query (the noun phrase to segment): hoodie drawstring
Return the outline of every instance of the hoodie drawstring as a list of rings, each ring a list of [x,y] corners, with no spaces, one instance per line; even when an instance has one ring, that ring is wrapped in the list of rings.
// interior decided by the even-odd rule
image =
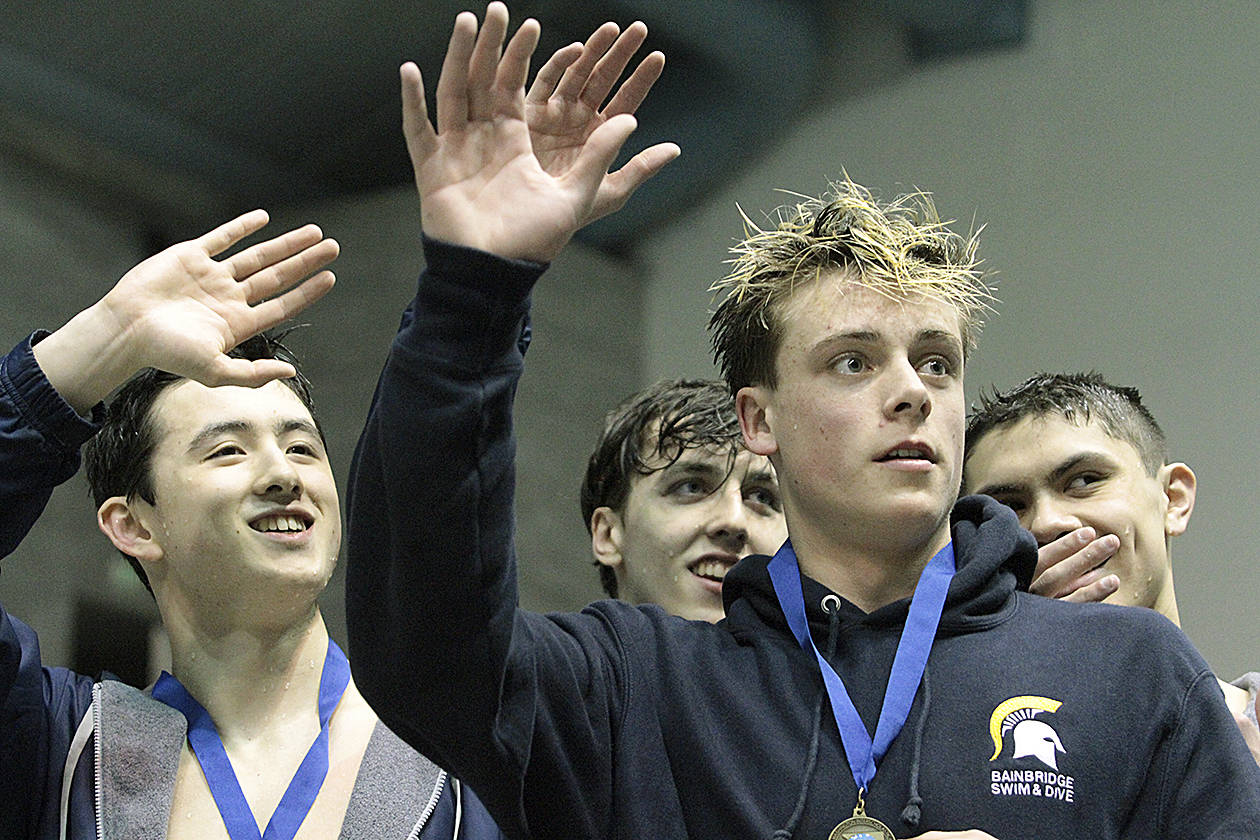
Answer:
[[[901,820],[912,828],[917,828],[920,822],[922,799],[919,794],[918,783],[920,772],[923,736],[930,705],[931,695],[927,663],[922,676],[923,705],[920,717],[916,722],[910,775],[909,799],[901,814]]]
[[[808,794],[808,789],[816,768],[820,737],[820,729],[823,709],[827,702],[827,693],[825,687],[819,693],[819,699],[815,704],[809,750],[804,774],[795,808],[785,827],[775,831],[770,840],[791,840],[802,818]],[[832,603],[827,599],[835,596],[829,596],[823,600],[823,610],[829,614],[828,637],[825,656],[833,658],[838,638],[839,616],[839,599]]]

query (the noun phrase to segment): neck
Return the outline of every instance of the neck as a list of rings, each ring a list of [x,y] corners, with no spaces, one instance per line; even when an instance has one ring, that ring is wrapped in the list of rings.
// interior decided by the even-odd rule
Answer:
[[[283,629],[237,628],[210,634],[168,622],[171,639],[173,674],[209,713],[226,746],[236,741],[251,741],[272,730],[297,725],[318,727],[318,691],[329,639],[322,617],[316,609],[308,621]]]
[[[846,544],[829,544],[803,535],[798,542],[798,534],[792,532],[791,537],[802,572],[848,600],[867,613],[889,604],[912,596],[921,573],[933,556],[950,541],[948,522],[930,540],[895,546],[869,546]]]
[[[1149,604],[1150,608],[1163,615],[1175,624],[1180,627],[1179,613],[1175,595],[1175,587],[1170,570],[1166,576],[1162,585],[1157,592],[1152,602]]]

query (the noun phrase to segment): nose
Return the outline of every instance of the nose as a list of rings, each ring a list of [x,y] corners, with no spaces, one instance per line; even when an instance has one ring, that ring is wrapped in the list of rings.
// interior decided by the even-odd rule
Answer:
[[[1045,499],[1032,501],[1021,517],[1021,522],[1036,538],[1039,546],[1043,546],[1083,526],[1083,522],[1072,512],[1063,505]]]
[[[715,493],[711,513],[711,518],[707,525],[706,531],[711,540],[726,550],[735,553],[741,553],[749,538],[748,532],[747,511],[744,502],[742,488],[736,484],[732,487],[726,487]]]
[[[302,492],[302,484],[300,474],[296,466],[290,459],[284,449],[278,446],[271,446],[259,455],[261,461],[255,484],[255,492],[261,496],[288,499],[300,496]]]
[[[888,395],[885,404],[885,414],[888,419],[893,420],[908,418],[921,420],[930,414],[932,407],[930,394],[918,372],[909,359],[901,359],[889,368],[890,384]]]

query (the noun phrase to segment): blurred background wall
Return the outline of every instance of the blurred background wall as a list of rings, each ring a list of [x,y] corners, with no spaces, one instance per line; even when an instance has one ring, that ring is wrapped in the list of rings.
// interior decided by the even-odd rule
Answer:
[[[1260,7],[1250,2],[843,2],[555,2],[512,5],[513,15],[536,14],[550,34],[539,53],[584,35],[604,17],[650,24],[649,46],[667,52],[666,76],[642,115],[636,149],[658,138],[679,138],[684,156],[619,214],[570,246],[537,287],[529,365],[518,396],[518,529],[523,601],[535,609],[572,609],[600,595],[577,502],[577,485],[604,412],[629,391],[665,376],[713,375],[703,331],[712,283],[740,229],[737,205],[758,221],[786,199],[776,188],[815,195],[843,170],[885,196],[923,187],[961,227],[986,224],[982,250],[1002,299],[966,372],[970,399],[983,387],[1009,387],[1036,370],[1097,369],[1116,382],[1139,386],[1180,459],[1196,469],[1201,488],[1190,532],[1173,543],[1183,627],[1223,677],[1257,668],[1255,592],[1260,592],[1260,562],[1250,537],[1260,482],[1258,281],[1260,114]],[[292,342],[307,363],[338,475],[345,475],[380,364],[421,266],[418,211],[397,126],[396,64],[417,57],[431,94],[456,4],[434,2],[355,4],[325,0],[292,10],[240,0],[226,5],[49,3],[6,10],[0,46],[0,334],[11,346],[36,327],[54,328],[97,298],[140,258],[260,203],[273,213],[272,231],[313,220],[342,243],[336,291],[306,314]],[[49,510],[0,574],[0,601],[39,630],[47,662],[88,667],[81,628],[95,624],[105,636],[152,622],[152,603],[95,529],[85,485],[79,477],[57,491]],[[333,633],[344,639],[340,572],[323,600]]]

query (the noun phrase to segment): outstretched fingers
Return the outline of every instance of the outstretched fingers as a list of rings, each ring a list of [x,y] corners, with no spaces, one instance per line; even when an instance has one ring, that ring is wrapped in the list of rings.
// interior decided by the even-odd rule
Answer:
[[[324,270],[318,273],[280,295],[260,302],[250,308],[251,322],[248,326],[249,332],[243,338],[275,326],[293,317],[326,295],[335,285],[335,277],[331,271]]]
[[[433,153],[437,143],[436,135],[430,122],[428,116],[422,77],[418,67],[412,62],[406,62],[400,68],[400,78],[404,137],[413,165],[417,167]],[[443,105],[439,97],[439,112]]]
[[[241,215],[230,221],[225,223],[202,235],[195,242],[210,256],[214,256],[228,249],[233,245],[264,227],[270,221],[266,210],[257,209]]]
[[[339,245],[334,239],[319,239],[318,228],[314,228],[318,239],[314,242],[307,241],[299,247],[292,247],[296,240],[284,251],[277,249],[271,256],[276,257],[261,265],[256,271],[244,275],[238,275],[240,285],[248,302],[255,303],[289,288],[311,274],[332,262],[339,255]],[[313,225],[292,233],[307,235]]]
[[[455,20],[437,87],[437,130],[442,133],[462,126],[469,120],[469,64],[478,30],[476,17],[470,12],[461,12]]]
[[[315,244],[324,237],[318,225],[309,224],[243,250],[221,261],[234,279],[242,280]]]
[[[584,93],[592,73],[601,59],[617,41],[620,28],[615,22],[606,22],[596,29],[586,41],[578,58],[565,72],[555,90],[555,94],[562,99],[569,101],[585,100]],[[599,100],[591,104],[592,110],[598,110]]]
[[[557,50],[539,70],[526,96],[526,104],[543,105],[551,97],[566,70],[582,56],[583,44],[575,42]]]
[[[604,109],[605,116],[610,116],[623,113],[633,114],[646,98],[654,85],[662,74],[665,64],[665,58],[663,53],[656,51],[647,55],[630,76],[621,86],[613,98]]]
[[[508,44],[499,63],[495,80],[495,86],[498,92],[506,98],[512,112],[519,111],[524,102],[519,98],[527,79],[530,60],[537,46],[540,35],[540,26],[535,19],[527,19],[521,25]]]
[[[487,120],[495,116],[497,103],[494,88],[508,26],[508,11],[502,2],[492,2],[487,7],[484,20],[479,31],[467,62],[466,84],[467,106],[467,119],[471,121]],[[439,131],[446,130],[440,126]],[[443,76],[446,71],[444,64]]]
[[[624,72],[630,61],[646,39],[648,30],[644,23],[636,21],[621,34],[595,66],[581,95],[582,101],[590,107],[598,110]],[[643,100],[663,69],[664,55],[655,51],[646,60],[647,68],[642,63],[622,87],[614,101],[623,100],[634,104],[630,107],[623,107],[619,109],[605,108],[605,116],[611,116],[617,113],[632,113]],[[633,96],[625,95],[626,85],[633,85],[637,100],[633,102]]]

